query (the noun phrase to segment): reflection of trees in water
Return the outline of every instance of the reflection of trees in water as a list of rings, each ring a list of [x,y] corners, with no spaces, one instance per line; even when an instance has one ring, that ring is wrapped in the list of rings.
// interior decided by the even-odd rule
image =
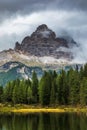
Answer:
[[[72,113],[70,114],[64,113],[66,114],[62,113],[61,114],[57,113],[50,113],[52,114],[44,113],[39,113],[41,114],[37,114],[21,115],[14,115],[16,114],[8,115],[0,115],[0,130],[68,130],[66,129],[71,130],[86,130],[87,128],[87,118],[85,114],[76,114]]]
[[[39,116],[37,114],[33,115],[35,114],[31,115],[4,115],[6,116],[1,115],[0,118],[0,124],[2,124],[2,129],[0,129],[1,130],[38,130],[38,128]]]

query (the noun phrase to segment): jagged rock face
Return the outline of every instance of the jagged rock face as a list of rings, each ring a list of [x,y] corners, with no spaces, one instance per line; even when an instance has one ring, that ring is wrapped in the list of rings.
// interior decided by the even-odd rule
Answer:
[[[33,32],[31,36],[28,36],[24,38],[21,44],[17,43],[16,44],[15,49],[16,51],[20,51],[25,54],[30,55],[41,57],[46,56],[50,56],[54,57],[58,59],[62,57],[65,58],[73,59],[72,58],[73,56],[71,52],[70,51],[64,52],[66,51],[62,51],[58,48],[62,47],[65,48],[70,48],[70,45],[72,48],[72,46],[77,44],[73,41],[69,44],[69,43],[66,39],[62,38],[57,38],[55,33],[50,29],[46,26],[48,25],[42,24],[44,25],[41,25],[37,28],[35,32]]]
[[[55,39],[56,36],[54,32],[47,27],[47,26],[43,24],[44,25],[40,25],[37,29],[31,36],[31,38],[35,40],[43,39],[47,38],[45,39],[53,39],[51,40]]]
[[[21,45],[17,42],[16,41],[15,47],[16,51],[19,50],[21,50]]]

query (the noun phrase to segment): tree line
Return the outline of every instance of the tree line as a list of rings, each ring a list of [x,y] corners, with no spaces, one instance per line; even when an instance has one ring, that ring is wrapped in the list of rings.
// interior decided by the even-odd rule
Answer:
[[[87,64],[83,66],[85,67],[81,67],[79,71],[78,66],[74,69],[71,68],[69,71],[61,70],[62,71],[58,74],[57,75],[56,71],[52,71],[46,72],[46,70],[40,80],[38,79],[37,75],[34,70],[32,75],[32,79],[22,80],[17,79],[8,83],[5,87],[0,86],[0,102],[3,103],[11,103],[15,105],[16,104],[39,104],[47,106],[50,105],[80,105],[84,106],[87,105]]]

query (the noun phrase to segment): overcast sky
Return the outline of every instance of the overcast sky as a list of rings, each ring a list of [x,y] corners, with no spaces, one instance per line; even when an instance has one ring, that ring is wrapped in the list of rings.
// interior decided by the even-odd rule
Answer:
[[[35,30],[38,25],[43,24],[47,24],[49,28],[56,32],[57,36],[68,34],[73,37],[76,41],[82,45],[86,46],[87,38],[87,0],[0,0],[0,51],[6,49],[10,48],[14,48],[15,44],[16,40],[17,41],[21,42],[24,37],[24,36],[29,35]]]

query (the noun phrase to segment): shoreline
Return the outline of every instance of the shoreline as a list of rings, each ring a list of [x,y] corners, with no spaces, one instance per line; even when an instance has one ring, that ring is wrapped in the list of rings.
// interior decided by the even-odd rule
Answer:
[[[11,111],[14,113],[78,113],[78,112],[82,113],[86,113],[87,112],[87,108],[80,108],[82,109],[78,108],[42,108],[36,109],[32,109],[28,108],[30,109],[15,109]]]
[[[9,105],[10,106],[0,106],[0,113],[21,113],[25,114],[30,113],[87,113],[87,107],[86,106],[82,107],[80,106],[76,107],[70,106],[65,106],[51,107],[47,107],[33,106],[26,106],[28,105],[24,106],[26,105],[19,106],[15,106],[13,107]]]

